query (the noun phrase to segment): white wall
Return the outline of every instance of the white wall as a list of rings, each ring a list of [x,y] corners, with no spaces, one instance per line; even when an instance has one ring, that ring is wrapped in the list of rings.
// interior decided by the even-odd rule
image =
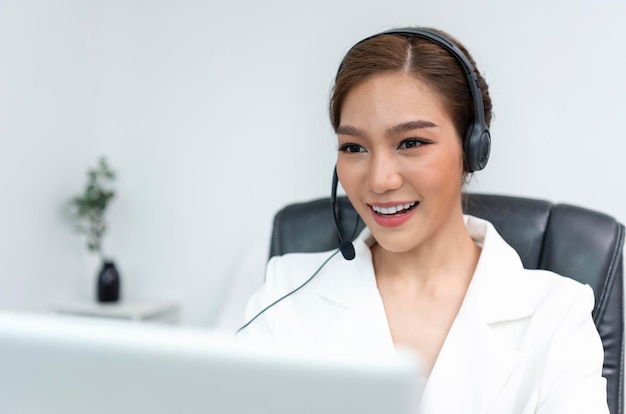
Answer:
[[[178,297],[182,302],[185,323],[212,324],[230,278],[240,270],[261,274],[273,213],[288,202],[324,196],[329,192],[335,141],[326,116],[328,93],[339,59],[356,40],[381,30],[399,25],[428,25],[443,28],[466,42],[489,82],[496,115],[492,130],[494,145],[490,166],[473,181],[475,191],[517,194],[567,202],[602,210],[626,223],[623,164],[626,144],[620,124],[626,111],[626,80],[617,72],[626,65],[620,41],[626,38],[626,4],[623,0],[502,2],[495,0],[459,1],[299,1],[277,0],[258,2],[112,0],[106,2],[70,0],[0,0],[0,183],[3,190],[0,206],[0,307],[44,308],[52,294],[85,291],[84,283],[91,283],[91,268],[80,237],[72,233],[62,214],[63,203],[83,184],[85,169],[104,153],[118,172],[117,195],[110,212],[110,232],[104,244],[122,271],[126,296]]]
[[[98,87],[93,75],[96,68],[96,44],[93,7],[90,2],[64,1],[0,1],[0,307],[39,309],[45,307],[50,296],[82,282],[81,272],[88,262],[81,241],[67,229],[67,199],[82,186],[84,169],[97,153],[95,137],[98,130],[96,111]]]

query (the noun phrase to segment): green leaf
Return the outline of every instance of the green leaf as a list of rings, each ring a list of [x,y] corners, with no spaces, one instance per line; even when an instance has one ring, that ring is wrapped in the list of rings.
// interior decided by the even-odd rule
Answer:
[[[92,251],[99,251],[100,247],[101,239],[107,228],[104,215],[110,201],[115,195],[114,189],[109,188],[111,182],[113,182],[116,176],[115,172],[110,169],[106,157],[102,156],[98,160],[96,168],[91,168],[87,170],[87,180],[82,194],[71,198],[72,217],[75,219],[75,230],[86,235],[88,249]]]

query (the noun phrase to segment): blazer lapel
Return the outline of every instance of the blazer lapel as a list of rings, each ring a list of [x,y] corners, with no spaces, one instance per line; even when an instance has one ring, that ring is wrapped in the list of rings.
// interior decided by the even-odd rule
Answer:
[[[511,375],[520,357],[517,349],[518,327],[510,322],[526,318],[535,310],[527,298],[524,285],[519,278],[519,272],[523,268],[520,259],[512,248],[505,243],[490,224],[481,220],[474,222],[469,218],[468,229],[475,240],[482,240],[482,252],[475,272],[460,310],[450,330],[426,385],[422,400],[423,413],[486,413]]]
[[[500,392],[519,360],[519,353],[511,346],[502,342],[490,326],[473,319],[469,314],[460,314],[455,321],[427,383],[422,398],[423,413],[486,413],[492,403]]]
[[[383,304],[377,288],[368,241],[370,234],[366,228],[355,242],[356,259],[349,261],[341,259],[335,263],[332,274],[325,275],[318,285],[316,291],[324,300],[333,302],[337,309],[329,319],[327,327],[319,336],[317,343],[320,347],[333,350],[353,352],[357,350],[365,353],[394,352],[394,346],[389,329]]]

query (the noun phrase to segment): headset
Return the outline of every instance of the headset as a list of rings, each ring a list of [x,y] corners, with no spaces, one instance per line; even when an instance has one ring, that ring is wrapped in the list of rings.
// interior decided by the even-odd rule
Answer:
[[[471,94],[474,108],[474,119],[463,136],[463,149],[466,161],[465,168],[466,172],[470,173],[484,169],[488,161],[491,147],[491,138],[489,128],[485,121],[484,108],[481,89],[478,83],[478,77],[469,59],[455,43],[440,33],[424,28],[405,27],[382,32],[366,38],[355,44],[346,55],[346,56],[358,45],[373,38],[383,35],[400,35],[413,36],[428,40],[438,45],[446,50],[459,62],[465,73]],[[334,251],[304,283],[281,297],[260,311],[237,331],[236,334],[246,328],[255,320],[269,309],[307,285],[339,251],[347,261],[355,259],[355,250],[351,240],[355,237],[354,233],[350,239],[346,239],[341,227],[337,199],[338,176],[336,166],[335,166],[332,183],[330,200],[334,225],[340,242],[339,248]],[[343,65],[343,60],[337,72],[339,74]],[[359,219],[358,214],[355,229],[358,228]]]
[[[333,172],[332,188],[331,191],[331,199],[330,199],[333,217],[333,221],[340,243],[339,250],[344,258],[349,261],[354,259],[356,254],[354,247],[351,241],[354,238],[355,234],[352,235],[351,239],[346,239],[342,230],[339,217],[339,208],[337,204],[337,196],[338,178],[336,165]],[[358,226],[359,221],[359,217],[357,214],[357,221],[355,227],[355,231]]]

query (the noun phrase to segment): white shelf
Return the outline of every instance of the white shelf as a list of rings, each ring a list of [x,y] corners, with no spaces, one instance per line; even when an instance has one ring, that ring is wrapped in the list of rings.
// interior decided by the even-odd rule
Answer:
[[[180,309],[178,303],[174,301],[134,299],[108,303],[99,303],[95,301],[91,301],[76,299],[71,299],[56,302],[53,306],[54,312],[74,315],[131,320],[134,321],[154,321],[174,323],[178,321]]]

